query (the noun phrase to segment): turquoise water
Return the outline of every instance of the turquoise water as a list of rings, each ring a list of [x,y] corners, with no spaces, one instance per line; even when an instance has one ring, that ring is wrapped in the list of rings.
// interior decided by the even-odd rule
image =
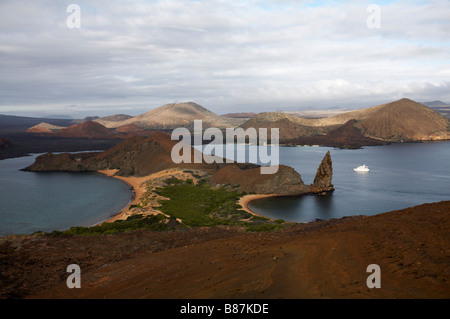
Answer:
[[[44,173],[26,172],[19,170],[33,163],[36,156],[29,156],[0,161],[0,236],[11,234],[27,234],[39,231],[65,230],[73,226],[90,226],[103,221],[122,210],[130,201],[133,195],[129,185],[119,180],[96,173],[75,173],[53,172]]]
[[[249,209],[267,217],[297,222],[306,222],[318,219],[329,219],[352,215],[369,215],[401,209],[425,203],[446,200],[450,200],[450,142],[435,142],[433,143],[409,143],[367,147],[355,150],[346,150],[324,147],[280,147],[280,164],[289,165],[301,174],[303,181],[307,184],[312,184],[317,169],[326,152],[330,151],[333,164],[333,183],[335,187],[335,191],[326,196],[312,196],[267,198],[250,202]],[[367,173],[353,172],[353,168],[364,164],[368,165],[371,171]],[[256,146],[249,146],[239,145],[238,147],[248,155],[249,149],[255,150]],[[233,145],[226,145],[227,149]],[[225,151],[224,154],[232,154]]]

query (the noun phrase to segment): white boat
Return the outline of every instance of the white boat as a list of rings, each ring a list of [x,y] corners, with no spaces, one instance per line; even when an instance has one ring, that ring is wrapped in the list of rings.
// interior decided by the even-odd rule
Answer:
[[[368,172],[370,171],[368,167],[365,164],[356,168],[354,168],[354,171],[359,172]]]

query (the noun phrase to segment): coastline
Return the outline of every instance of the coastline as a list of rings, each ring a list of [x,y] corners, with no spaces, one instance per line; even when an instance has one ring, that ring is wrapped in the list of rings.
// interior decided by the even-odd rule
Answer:
[[[250,202],[259,199],[271,197],[276,197],[281,195],[273,194],[252,194],[250,195],[246,195],[240,198],[238,202],[242,207],[245,211],[253,215],[270,219],[270,220],[274,220],[274,219],[261,215],[251,210],[248,206]]]
[[[101,170],[97,171],[97,172],[105,175],[111,177],[121,180],[126,183],[132,188],[133,192],[133,198],[127,205],[123,210],[111,217],[104,221],[97,224],[100,225],[105,222],[113,222],[117,220],[126,219],[130,214],[130,206],[138,204],[142,196],[146,191],[145,187],[141,186],[143,183],[151,178],[151,175],[143,177],[128,177],[118,176],[114,174],[119,170],[115,169],[107,169],[105,170]]]

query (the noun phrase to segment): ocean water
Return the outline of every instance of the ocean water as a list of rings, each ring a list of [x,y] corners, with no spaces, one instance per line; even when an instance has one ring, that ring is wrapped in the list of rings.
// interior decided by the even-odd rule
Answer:
[[[317,169],[326,152],[330,150],[333,166],[333,183],[335,187],[335,191],[325,196],[308,195],[297,197],[282,197],[261,199],[250,202],[249,209],[267,217],[296,222],[306,222],[318,219],[329,219],[352,215],[371,215],[405,208],[425,203],[450,200],[450,142],[434,142],[432,143],[408,143],[366,147],[355,150],[346,150],[324,147],[280,147],[279,152],[280,164],[290,165],[301,174],[303,181],[307,184],[312,184]],[[364,173],[354,172],[353,168],[364,164],[370,168],[370,172]],[[255,146],[246,146],[240,145],[241,150],[249,154],[249,149],[255,150]],[[225,148],[232,148],[230,144]]]
[[[96,173],[76,173],[50,172],[40,173],[19,171],[33,163],[36,155],[31,156],[2,160],[0,162],[0,236],[11,234],[27,234],[39,231],[65,230],[73,226],[90,226],[103,221],[122,210],[130,201],[133,195],[132,191],[128,185],[122,181]]]

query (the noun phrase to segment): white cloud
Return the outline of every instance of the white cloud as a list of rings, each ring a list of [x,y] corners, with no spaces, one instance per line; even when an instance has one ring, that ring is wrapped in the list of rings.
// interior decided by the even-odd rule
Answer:
[[[230,1],[220,0],[198,1],[96,1],[92,3],[80,1],[82,25],[81,29],[68,29],[65,22],[68,15],[65,5],[48,0],[34,2],[16,1],[1,1],[0,9],[0,112],[12,112],[19,106],[35,106],[36,110],[45,110],[46,105],[61,105],[61,112],[76,112],[65,105],[84,105],[83,113],[90,104],[99,113],[109,114],[115,111],[110,105],[119,107],[144,106],[148,108],[175,101],[193,100],[219,113],[231,111],[264,111],[297,106],[366,106],[388,101],[405,95],[416,100],[435,99],[450,100],[450,49],[450,9],[446,0],[425,2],[395,1],[381,6],[381,29],[368,29],[366,23],[368,1],[338,1],[313,3],[293,1]]]

